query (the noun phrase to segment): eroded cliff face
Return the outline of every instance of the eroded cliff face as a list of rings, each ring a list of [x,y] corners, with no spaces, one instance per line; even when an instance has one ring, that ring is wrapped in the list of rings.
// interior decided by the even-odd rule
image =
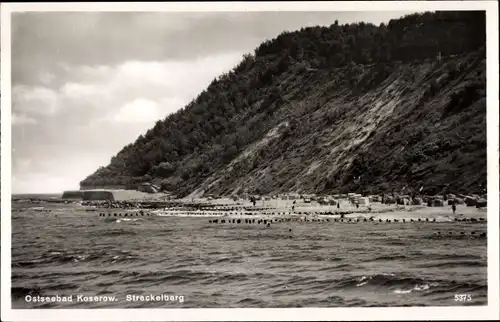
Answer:
[[[326,193],[348,192],[373,193],[399,191],[405,187],[425,193],[483,193],[486,186],[486,75],[484,43],[484,13],[442,12],[411,15],[380,26],[365,24],[307,28],[297,32],[285,33],[260,45],[253,56],[248,54],[233,70],[213,81],[208,88],[183,109],[156,123],[154,127],[115,155],[108,166],[102,167],[81,182],[81,188],[112,186],[135,186],[142,182],[154,183],[180,196],[208,193],[228,195],[243,192],[259,194],[271,194],[283,192]]]
[[[406,186],[414,189],[422,187],[427,193],[438,193],[446,190],[460,192],[482,191],[486,183],[486,119],[485,60],[481,53],[471,53],[466,55],[403,64],[397,63],[338,69],[326,75],[321,72],[308,72],[298,76],[283,75],[279,85],[287,92],[284,103],[277,112],[280,116],[263,138],[250,145],[226,166],[209,176],[192,195],[204,192],[220,194],[236,193],[245,190],[262,193],[296,192],[355,191],[373,192],[399,190]]]

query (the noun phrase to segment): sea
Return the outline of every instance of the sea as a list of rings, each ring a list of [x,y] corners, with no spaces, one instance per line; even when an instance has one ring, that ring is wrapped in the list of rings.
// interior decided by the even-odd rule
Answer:
[[[90,213],[78,204],[34,203],[14,201],[12,205],[12,309],[45,308],[243,308],[308,307],[375,307],[487,305],[487,240],[475,237],[486,230],[486,223],[449,222],[445,223],[417,222],[408,223],[364,222],[274,222],[268,226],[263,224],[210,223],[208,217],[147,216],[125,217],[101,217],[98,210]],[[121,210],[105,209],[106,213]]]

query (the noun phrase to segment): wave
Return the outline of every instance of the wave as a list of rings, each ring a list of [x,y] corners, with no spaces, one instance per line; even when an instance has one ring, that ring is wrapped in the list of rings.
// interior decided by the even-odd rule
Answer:
[[[373,286],[389,286],[407,284],[417,281],[420,283],[421,279],[396,277],[396,275],[392,273],[385,273],[383,274],[368,275],[356,276],[352,276],[339,280],[334,280],[336,283],[336,288],[353,288],[369,284]]]
[[[408,294],[418,292],[425,296],[441,293],[451,293],[459,291],[475,292],[484,291],[488,288],[483,284],[460,282],[452,280],[440,280],[426,279],[415,277],[403,277],[396,274],[377,274],[373,275],[366,275],[354,277],[349,277],[336,283],[336,288],[344,289],[370,287],[387,289],[392,291],[395,294]]]
[[[403,255],[383,255],[381,256],[376,257],[371,261],[382,261],[399,260],[406,260],[407,258],[407,256]]]
[[[487,267],[487,263],[485,261],[469,260],[451,260],[453,261],[435,262],[427,262],[423,264],[416,265],[417,267],[422,268],[444,268],[465,267]]]
[[[115,229],[117,230],[111,230],[99,231],[94,234],[97,235],[100,237],[104,237],[121,236],[133,236],[137,235],[137,233],[133,231],[120,229]]]
[[[408,245],[410,242],[406,240],[392,239],[394,240],[387,240],[385,243],[389,245],[397,246]]]
[[[447,233],[439,234],[435,234],[421,237],[422,239],[437,240],[461,240],[465,239],[478,241],[482,241],[486,243],[487,239],[485,238],[481,238],[480,236],[481,232],[476,233],[475,235],[470,235],[472,234],[468,233],[459,234],[455,232],[449,232]]]
[[[414,288],[404,289],[397,289],[393,291],[393,293],[400,294],[406,294],[410,293],[414,291],[423,291],[427,290],[432,286],[429,284],[424,284],[420,285],[418,284],[413,287]],[[434,284],[432,285],[436,285],[438,284]]]
[[[389,235],[385,232],[367,232],[363,235],[368,236],[377,236],[386,237]]]
[[[133,222],[141,220],[141,218],[121,218],[114,221],[117,223],[125,222],[129,222],[129,221]]]
[[[333,267],[335,269],[339,269],[341,271],[345,271],[353,269],[357,268],[356,267],[356,266],[351,264],[345,263],[344,264],[340,264]]]
[[[106,218],[102,219],[103,222],[112,223],[132,222],[141,221],[145,219],[141,218],[127,218],[119,217],[121,218],[111,217],[104,217]]]
[[[261,306],[266,304],[266,303],[259,299],[253,298],[245,298],[237,302],[237,304],[246,305],[252,305]]]
[[[243,256],[229,256],[223,258],[215,259],[206,263],[208,265],[218,264],[223,263],[239,263],[243,261],[244,261],[245,257]]]
[[[210,271],[199,271],[182,269],[166,271],[131,271],[125,268],[121,270],[91,270],[84,273],[90,276],[95,275],[100,277],[99,282],[93,285],[104,288],[118,284],[128,287],[144,287],[162,285],[181,285],[194,284],[198,287],[207,287],[211,285],[238,285],[242,287],[249,284],[256,288],[267,288],[275,298],[300,296],[306,294],[332,294],[332,292],[339,292],[353,290],[360,292],[390,292],[396,296],[403,296],[417,293],[422,297],[433,299],[442,295],[459,292],[478,293],[486,292],[487,286],[478,281],[477,283],[466,283],[457,281],[441,280],[411,276],[404,276],[398,273],[389,273],[358,275],[353,275],[335,279],[319,279],[315,276],[303,276],[296,273],[291,276],[287,274],[271,274],[250,272],[244,273],[237,273]],[[75,289],[80,286],[70,282],[66,283],[39,284],[32,288],[20,287],[12,287],[12,299],[20,299],[28,294],[35,295],[42,295],[40,291],[68,289]],[[328,298],[318,295],[315,305],[352,306],[370,306],[371,304],[362,299],[349,300],[340,298]],[[263,303],[251,296],[246,296],[236,302],[237,306],[267,306],[271,303]],[[72,272],[66,272],[61,274],[52,276],[49,280],[59,280],[61,276],[71,277]],[[384,305],[391,306],[396,305],[401,302],[395,297],[393,302],[389,297]],[[309,306],[309,304],[295,301],[295,305]],[[271,282],[280,279],[279,283]],[[22,281],[22,274],[18,274]]]
[[[165,287],[185,290],[187,296],[192,296],[189,304],[195,307],[214,305],[220,307],[273,306],[391,306],[405,304],[440,305],[453,303],[453,295],[469,293],[482,302],[487,299],[486,272],[486,242],[464,239],[462,243],[474,246],[474,252],[464,248],[457,248],[448,240],[429,240],[424,238],[438,231],[446,235],[450,229],[454,239],[462,230],[471,235],[471,230],[461,224],[440,226],[425,224],[400,226],[376,225],[341,225],[274,224],[268,228],[263,225],[207,225],[208,218],[163,220],[155,216],[136,218],[102,218],[64,209],[55,211],[68,213],[68,220],[57,221],[48,216],[21,215],[13,216],[24,220],[13,222],[12,290],[17,306],[26,306],[22,297],[29,293],[47,295],[58,293],[50,290],[61,288],[73,290],[76,285],[86,292],[115,292],[121,295],[130,292],[154,292]],[[210,294],[218,294],[213,304]],[[477,226],[476,235],[485,229]],[[255,299],[261,299],[267,303],[259,304]],[[383,299],[375,294],[386,294]]]
[[[273,257],[266,260],[266,262],[272,263],[277,262],[275,263],[293,262],[295,263],[300,261],[321,262],[339,262],[345,260],[345,257],[329,256],[316,255],[315,253],[298,255],[294,253],[295,254],[290,254],[278,256]]]
[[[309,290],[328,291],[339,290],[337,291],[348,290],[357,290],[368,287],[377,289],[402,290],[411,289],[420,290],[424,290],[434,285],[438,285],[440,282],[431,280],[428,281],[421,278],[400,276],[394,273],[387,273],[382,274],[350,276],[338,279],[319,279],[309,276],[294,276],[285,283],[279,284],[274,286],[278,287],[284,284],[290,287],[296,288],[304,285]],[[278,291],[282,293],[287,291]],[[346,266],[350,266],[348,263]]]
[[[410,287],[413,288],[419,285],[424,285],[436,282],[430,281],[425,281],[424,279],[415,277],[407,277],[399,276],[393,273],[385,273],[381,274],[367,275],[357,276],[353,276],[349,277],[339,280],[335,281],[335,288],[342,289],[347,289],[365,287],[373,287],[378,288],[393,289],[397,288],[402,289]]]
[[[115,250],[111,251],[101,250],[93,250],[87,253],[85,252],[74,254],[62,251],[47,251],[43,253],[38,257],[28,261],[19,261],[13,260],[12,265],[13,268],[34,268],[49,265],[55,266],[73,263],[88,262],[96,261],[100,264],[109,263],[126,263],[140,260],[139,256],[125,251]]]
[[[29,295],[34,296],[38,296],[42,294],[40,288],[36,287],[32,288],[20,287],[12,287],[11,290],[11,294],[12,300],[23,299],[24,299],[25,296]]]
[[[487,288],[488,288],[486,284],[482,284],[466,282],[447,281],[446,283],[441,283],[429,291],[423,296],[434,296],[442,294],[446,294],[447,297],[449,293],[473,293],[478,294],[481,292],[487,293]]]
[[[12,281],[18,281],[22,282],[26,280],[35,278],[44,279],[68,278],[74,278],[84,276],[99,275],[103,274],[103,271],[80,271],[75,270],[75,271],[50,272],[42,271],[44,272],[26,272],[18,273],[12,272]]]
[[[171,284],[180,284],[189,282],[194,281],[200,281],[205,280],[212,277],[212,274],[203,272],[199,272],[187,270],[179,270],[170,272],[160,271],[140,272],[136,271],[128,272],[122,272],[120,276],[123,285],[140,284],[146,282],[162,283],[167,282]]]
[[[60,253],[47,256],[43,255],[40,257],[27,261],[12,261],[12,267],[19,268],[33,268],[49,264],[64,264],[72,262],[78,262],[87,258],[83,255],[66,255]]]
[[[254,285],[257,281],[263,282],[268,279],[274,277],[274,274],[256,273],[235,273],[212,271],[199,271],[180,269],[181,270],[161,271],[150,271],[146,272],[134,271],[122,271],[117,276],[121,281],[121,285],[150,284],[155,285],[161,283],[168,283],[171,285],[197,284],[202,285],[225,284],[233,282],[239,283],[251,280]]]
[[[463,255],[451,253],[445,253],[441,254],[437,253],[422,253],[418,255],[425,255],[426,259],[429,260],[445,260],[449,259],[454,261],[457,260],[487,260],[483,257],[478,255],[473,254]]]

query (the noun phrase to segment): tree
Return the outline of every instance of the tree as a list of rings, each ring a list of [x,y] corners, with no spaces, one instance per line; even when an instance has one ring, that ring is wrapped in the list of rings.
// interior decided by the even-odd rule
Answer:
[[[176,169],[176,165],[171,162],[161,162],[159,165],[155,166],[153,172],[156,176],[163,177],[167,177],[174,173]]]

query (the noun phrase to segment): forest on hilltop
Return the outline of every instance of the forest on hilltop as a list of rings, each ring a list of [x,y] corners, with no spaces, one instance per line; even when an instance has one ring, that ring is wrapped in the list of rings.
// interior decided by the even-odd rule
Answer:
[[[188,105],[167,117],[116,154],[108,165],[100,168],[80,183],[82,189],[120,185],[131,187],[142,182],[156,182],[165,190],[184,196],[198,189],[219,194],[230,194],[245,190],[251,193],[273,193],[289,191],[324,193],[347,191],[374,192],[388,191],[408,186],[415,189],[424,186],[427,194],[446,191],[471,192],[484,189],[486,182],[486,124],[485,11],[447,11],[412,14],[379,26],[363,22],[343,25],[334,22],[330,27],[309,27],[293,32],[285,32],[261,44],[253,54],[247,54],[234,69],[216,79]]]

